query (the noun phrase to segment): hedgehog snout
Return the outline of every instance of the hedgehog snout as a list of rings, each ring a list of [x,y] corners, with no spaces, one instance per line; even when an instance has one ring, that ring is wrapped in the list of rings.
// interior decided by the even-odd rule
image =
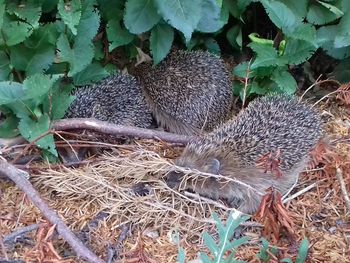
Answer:
[[[183,177],[183,173],[181,172],[176,171],[172,171],[165,177],[165,181],[167,185],[167,186],[173,189],[175,189],[179,187]]]

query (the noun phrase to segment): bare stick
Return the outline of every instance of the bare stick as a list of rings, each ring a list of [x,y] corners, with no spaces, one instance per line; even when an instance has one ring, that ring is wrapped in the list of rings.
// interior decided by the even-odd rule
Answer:
[[[50,222],[51,224],[55,225],[58,232],[68,243],[76,253],[78,257],[82,257],[89,262],[94,263],[103,263],[105,262],[87,248],[72,232],[64,223],[53,210],[51,210],[44,200],[42,200],[38,192],[34,188],[30,182],[26,179],[27,173],[14,167],[14,166],[3,160],[0,160],[0,174],[7,176],[10,179],[24,192],[31,201],[43,214]]]
[[[73,118],[71,119],[64,119],[55,121],[52,126],[53,130],[62,131],[74,129],[86,129],[96,131],[105,134],[136,137],[146,139],[156,139],[168,142],[186,144],[195,137],[180,135],[175,134],[166,132],[147,129],[137,127],[117,125],[104,121],[94,119],[82,118]]]
[[[38,229],[41,224],[39,223],[35,224],[33,224],[22,228],[9,234],[9,235],[4,236],[3,240],[5,244],[6,243],[10,243],[13,242],[19,237],[25,235],[25,234],[34,230]]]
[[[336,170],[336,176],[339,182],[341,190],[344,200],[345,204],[347,208],[348,212],[350,212],[350,200],[349,195],[346,188],[346,185],[343,178],[342,171],[339,167]]]
[[[283,201],[283,205],[284,204],[288,202],[305,193],[313,188],[317,186],[318,182],[314,183],[301,190],[289,197],[284,199]]]

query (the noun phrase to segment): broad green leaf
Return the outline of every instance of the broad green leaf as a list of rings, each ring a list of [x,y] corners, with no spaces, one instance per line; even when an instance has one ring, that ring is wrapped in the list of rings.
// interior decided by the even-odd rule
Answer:
[[[246,8],[250,3],[254,1],[255,0],[240,0],[234,1],[228,0],[224,0],[225,3],[231,15],[237,19],[241,19],[241,16],[246,9]]]
[[[282,29],[283,32],[287,29],[293,28],[297,22],[297,19],[293,13],[291,9],[290,9],[284,4],[280,2],[274,1],[269,1],[264,0],[262,3],[268,15],[271,20],[277,27]]]
[[[158,64],[162,59],[164,59],[169,52],[171,48],[173,41],[174,37],[174,33],[173,28],[166,24],[158,24],[152,29],[150,39],[150,47],[152,52],[154,64]]]
[[[73,76],[77,73],[84,69],[91,61],[93,57],[94,53],[93,47],[91,43],[87,43],[79,46],[75,45],[71,49],[66,35],[62,34],[58,39],[57,43],[57,47],[59,51],[59,55],[62,62],[69,62],[70,66],[70,70],[67,76]]]
[[[97,0],[99,8],[102,18],[106,21],[112,20],[116,20],[118,21],[122,20],[124,12],[124,1],[118,0]]]
[[[40,2],[32,0],[27,1],[19,3],[16,3],[16,1],[11,1],[8,5],[8,11],[10,14],[14,14],[19,18],[25,21],[29,24],[34,28],[38,28],[39,26],[39,20],[41,16],[41,6]]]
[[[242,30],[240,26],[239,25],[235,25],[229,29],[226,34],[226,37],[229,42],[233,47],[237,49],[241,49],[242,47],[242,41],[243,43],[242,36]]]
[[[90,1],[85,1],[84,4],[80,21],[77,27],[77,31],[76,42],[78,45],[83,43],[92,41],[93,39],[96,35],[98,31],[100,24],[100,16],[98,12],[98,10],[94,10],[93,2],[95,1],[91,0],[88,0]]]
[[[34,30],[33,34],[27,39],[25,40],[24,44],[26,47],[34,49],[41,48],[41,46],[46,46],[44,45],[50,44],[55,46],[59,35],[57,28],[55,24],[51,23],[52,24],[46,24],[39,27],[38,29]]]
[[[165,21],[183,33],[187,42],[190,40],[191,36],[197,25],[201,17],[201,0],[190,0],[192,1],[184,0],[166,0],[168,1],[160,0],[154,0],[157,5],[159,13],[161,14]]]
[[[291,38],[303,40],[313,43],[316,41],[316,30],[314,26],[310,24],[309,24],[302,23],[295,27],[293,31],[287,33],[285,34],[291,37]]]
[[[28,48],[22,45],[24,44],[21,44],[11,47],[10,52],[11,50],[10,57],[12,65],[17,69],[15,70],[21,70],[25,71],[27,76],[32,75],[36,73],[41,73],[49,68],[50,65],[54,62],[55,54],[55,46],[51,45],[52,44],[41,45],[40,48],[34,49]]]
[[[88,64],[90,64],[94,56],[94,47],[92,43],[92,39],[96,34],[99,26],[100,20],[99,14],[93,10],[93,5],[85,3],[79,25],[77,27],[77,35],[74,43],[72,49],[66,35],[62,33],[57,42],[57,47],[59,50],[59,56],[62,62],[69,62],[70,66],[70,69],[67,76],[73,76],[77,73],[84,69]]]
[[[246,78],[246,77],[250,78],[256,76],[255,71],[252,71],[251,68],[247,68],[249,67],[249,62],[245,61],[240,63],[236,66],[234,67],[233,72],[234,75],[239,77],[242,78]]]
[[[39,97],[44,95],[49,91],[53,84],[57,79],[57,76],[51,78],[47,75],[41,74],[36,74],[26,78],[23,83],[23,87],[24,95],[22,98],[23,100],[32,99],[39,99]]]
[[[11,138],[16,136],[19,134],[18,125],[19,120],[14,115],[10,115],[4,120],[0,123],[0,138]]]
[[[301,18],[305,18],[307,14],[308,0],[300,0],[296,1],[284,0],[278,0],[287,6],[294,14],[301,17]]]
[[[214,262],[207,256],[209,255],[207,255],[202,252],[200,252],[200,259],[202,263],[210,263]]]
[[[48,0],[50,1],[45,0],[43,1],[42,2],[42,12],[44,13],[48,13],[52,11],[57,7],[58,1],[59,0]]]
[[[75,97],[71,96],[71,92],[74,88],[75,87],[71,84],[64,86],[60,85],[62,84],[58,82],[56,82],[53,88],[49,92],[43,102],[43,108],[44,112],[50,115],[51,116],[49,116],[51,120],[57,120],[63,118],[67,109],[74,99],[74,98]]]
[[[0,0],[0,29],[2,28],[4,20],[5,8],[6,8],[5,1],[6,0]]]
[[[24,22],[17,21],[14,21],[10,22],[4,22],[2,29],[2,33],[0,36],[0,45],[3,43],[7,45],[8,46],[12,46],[18,44],[22,42],[28,37],[32,34],[33,30],[32,26]]]
[[[284,57],[280,58],[285,60],[290,64],[297,65],[303,62],[304,62],[311,57],[314,52],[316,51],[317,47],[309,42],[308,42],[301,40],[288,39],[287,42],[286,48],[283,56]]]
[[[287,71],[280,68],[279,68],[275,70],[272,75],[271,78],[278,86],[284,93],[289,94],[294,94],[297,88],[297,83],[293,76]]]
[[[256,43],[250,43],[248,46],[256,53],[256,57],[252,64],[251,65],[251,69],[255,69],[259,67],[270,66],[274,66],[278,65],[279,60],[276,59],[278,59],[278,55],[277,51],[274,47],[262,44]]]
[[[37,121],[33,120],[29,117],[23,117],[20,121],[18,127],[21,134],[24,138],[30,142],[34,141],[36,139],[40,136],[42,135],[49,130],[50,124],[50,120],[47,114],[43,114]],[[57,156],[57,152],[55,148],[54,139],[52,134],[49,134],[44,137],[36,142],[36,145],[41,148],[47,150],[55,156]]]
[[[114,19],[108,21],[107,26],[106,33],[107,31],[107,37],[110,43],[109,48],[110,53],[113,49],[114,49],[120,46],[126,45],[133,41],[134,37],[135,36],[125,29],[121,27],[119,20],[114,20]]]
[[[296,261],[296,263],[304,263],[306,259],[308,254],[309,244],[308,239],[306,238],[304,238],[301,243],[297,256]]]
[[[214,54],[218,56],[222,55],[221,54],[221,50],[220,47],[214,38],[207,38],[204,42],[204,44],[206,48],[209,52]]]
[[[293,263],[292,259],[290,258],[285,258],[281,260],[281,263]]]
[[[325,7],[331,12],[337,16],[340,17],[345,14],[339,9],[335,6],[319,0],[317,0],[317,2]]]
[[[66,2],[63,0],[59,0],[59,2],[57,6],[58,11],[62,19],[74,35],[78,34],[77,33],[77,27],[80,21],[82,5],[80,0],[72,0],[68,2]]]
[[[341,14],[336,12],[336,14],[332,12],[329,8],[326,7],[322,4],[327,4],[325,3],[321,4],[318,0],[314,2],[310,2],[309,9],[307,16],[307,18],[308,22],[317,25],[323,25],[333,21],[341,17]],[[338,9],[335,5],[334,8]]]
[[[91,83],[99,81],[108,76],[109,74],[104,67],[102,67],[100,63],[96,62],[94,62],[86,67],[85,69],[78,73],[73,77],[73,82],[75,86],[82,86],[91,84]]]
[[[140,34],[145,32],[149,30],[156,24],[157,24],[161,17],[157,12],[157,9],[154,4],[154,0],[127,0],[125,7],[125,11],[124,22],[126,27],[131,33],[136,34]]]
[[[20,100],[24,96],[24,92],[22,84],[17,82],[3,81],[4,82],[0,82],[0,105],[8,104],[9,103]]]
[[[207,33],[215,32],[222,28],[227,21],[222,21],[221,18],[221,8],[217,5],[216,0],[203,0],[202,3],[202,9],[201,18],[198,23],[196,29],[196,31]]]
[[[10,61],[8,57],[5,52],[1,51],[0,52],[0,81],[4,81],[8,79],[8,77],[11,71],[10,65]]]

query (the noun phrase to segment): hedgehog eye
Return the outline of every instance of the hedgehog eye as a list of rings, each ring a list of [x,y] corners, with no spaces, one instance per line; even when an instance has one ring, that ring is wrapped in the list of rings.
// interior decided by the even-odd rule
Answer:
[[[220,166],[221,165],[219,160],[215,158],[208,160],[205,165],[207,172],[213,174],[219,174]]]

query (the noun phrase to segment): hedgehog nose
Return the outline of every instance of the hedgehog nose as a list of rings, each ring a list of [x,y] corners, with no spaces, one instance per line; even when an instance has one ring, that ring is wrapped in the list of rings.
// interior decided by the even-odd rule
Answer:
[[[167,185],[167,186],[173,189],[177,188],[179,186],[183,176],[182,172],[172,171],[165,177],[165,181]]]

